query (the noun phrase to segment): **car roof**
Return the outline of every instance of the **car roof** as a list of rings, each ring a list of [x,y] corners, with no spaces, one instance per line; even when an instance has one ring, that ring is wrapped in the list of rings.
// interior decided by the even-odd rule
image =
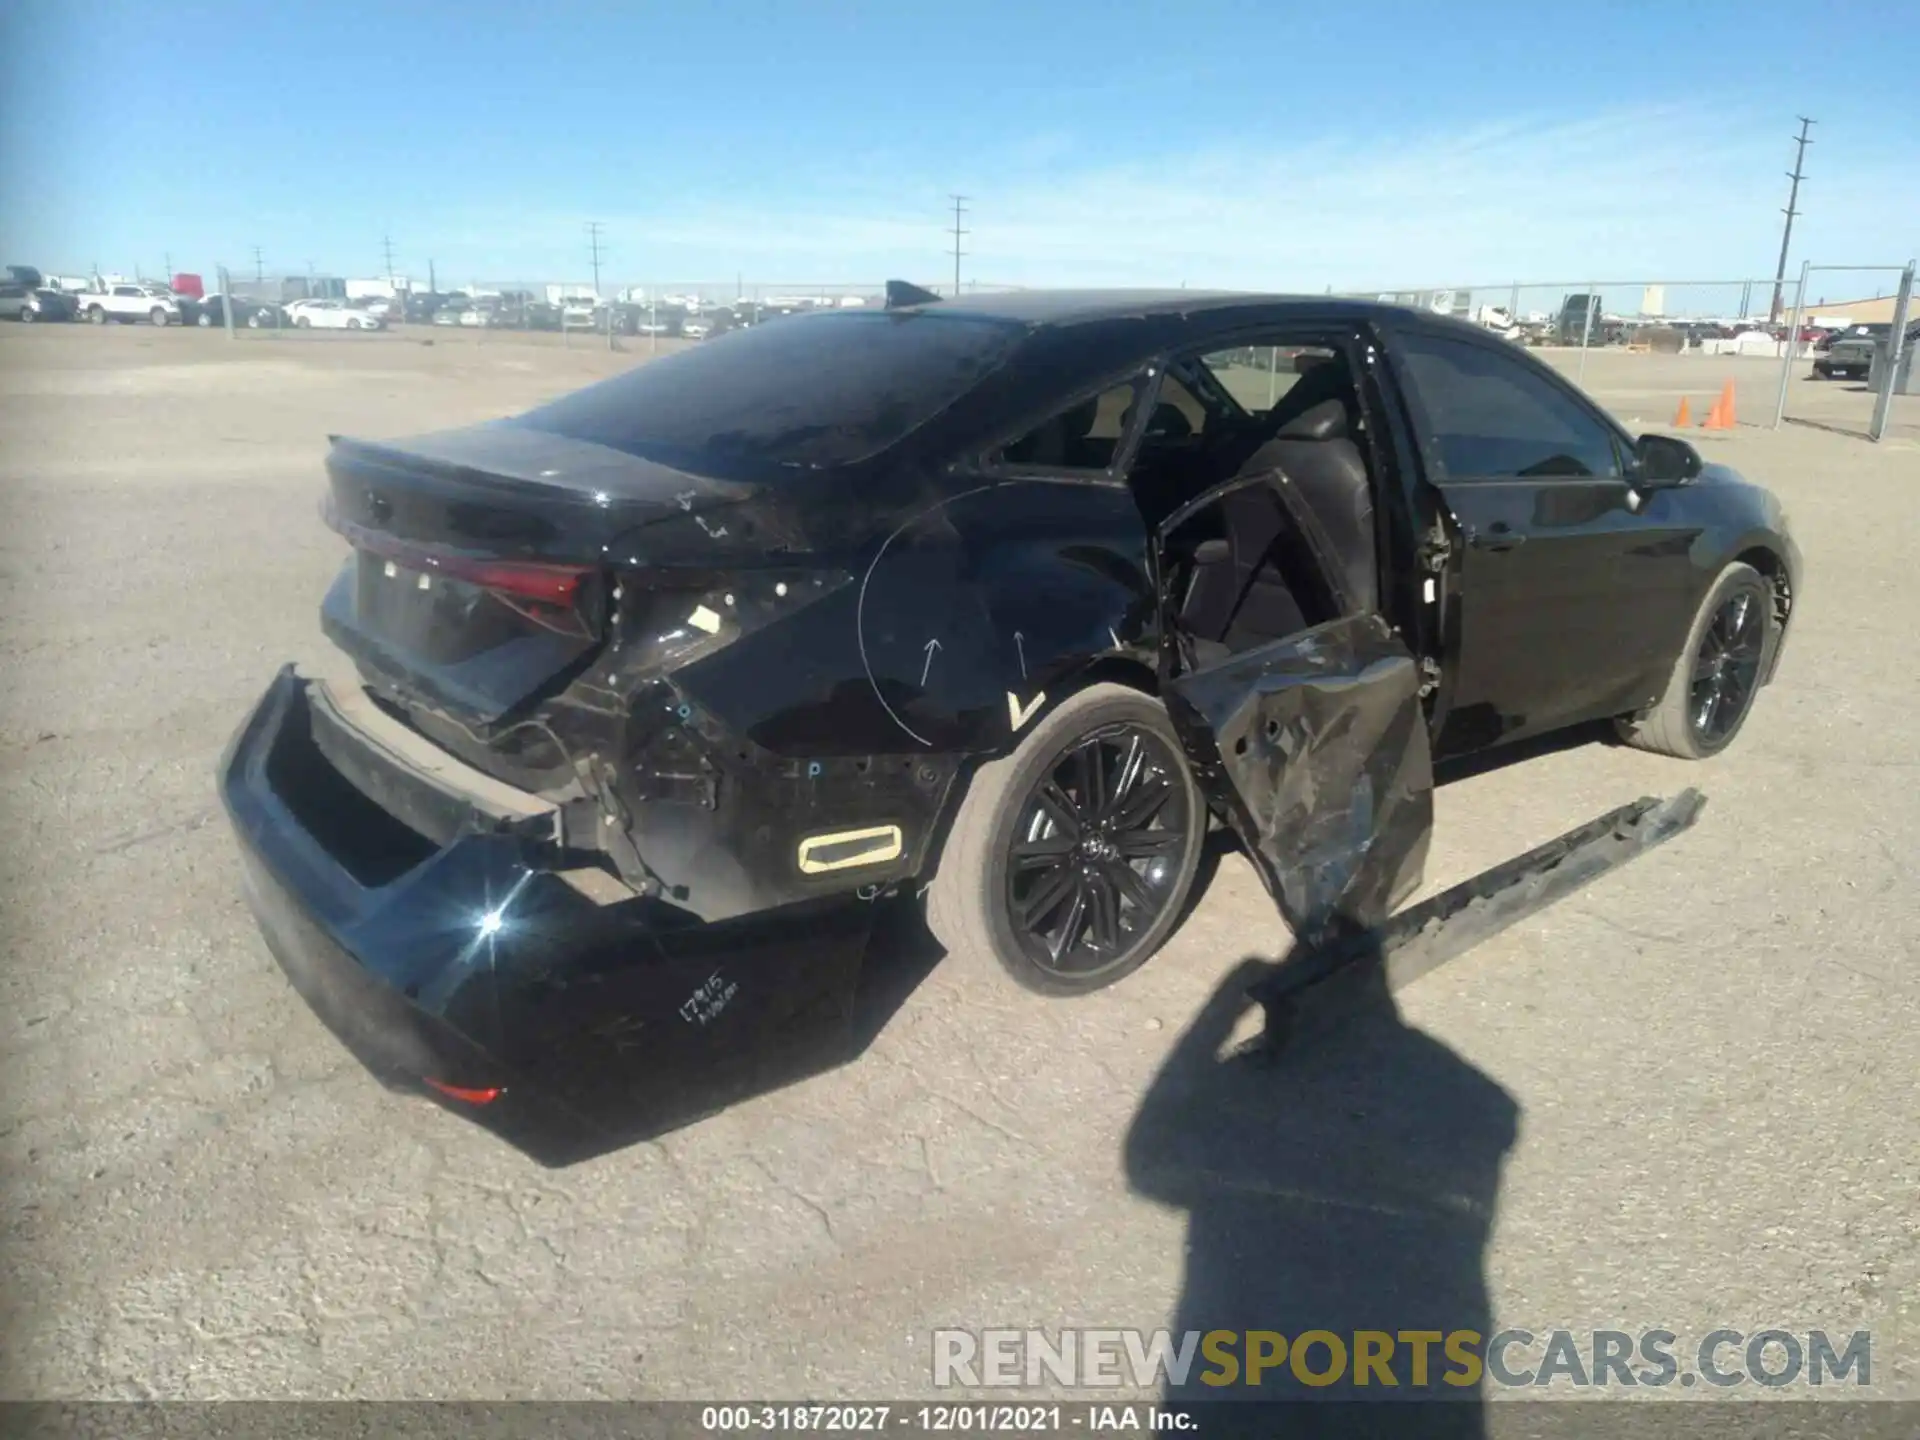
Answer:
[[[1264,310],[1280,316],[1288,312],[1372,316],[1397,308],[1375,302],[1296,294],[1175,289],[1034,289],[986,293],[971,293],[907,308],[933,313],[958,313],[1031,325],[1064,325],[1116,320],[1142,316],[1179,316],[1231,310]]]

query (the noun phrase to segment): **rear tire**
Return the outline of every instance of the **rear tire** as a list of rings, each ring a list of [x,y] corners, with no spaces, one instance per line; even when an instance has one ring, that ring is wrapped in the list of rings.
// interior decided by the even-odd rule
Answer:
[[[1140,967],[1157,951],[1182,915],[1203,848],[1209,815],[1163,705],[1147,695],[1118,684],[1102,683],[1074,693],[1043,718],[1009,755],[982,766],[971,778],[925,898],[928,927],[951,955],[977,970],[996,969],[1031,991],[1056,996],[1084,994],[1111,985]],[[1071,846],[1065,826],[1037,838],[1023,833],[1033,821],[1038,790],[1091,743],[1100,754],[1140,754],[1130,790],[1106,757],[1104,774],[1117,789],[1111,816],[1147,795],[1146,785],[1165,797],[1140,825],[1159,829],[1085,829],[1090,844],[1107,847],[1104,858],[1081,859],[1086,845]],[[1055,879],[1067,887],[1057,904],[1032,915],[1037,925],[1019,929],[1014,914],[1017,885],[1031,884],[1019,903],[1029,903]],[[1064,857],[1042,872],[1016,865],[1015,846],[1059,845]],[[1050,943],[1036,926],[1060,913],[1065,963],[1038,958]],[[1114,865],[1125,865],[1138,882],[1123,886],[1112,879]],[[1100,943],[1101,913],[1105,913],[1113,939]],[[1083,891],[1077,874],[1095,877]],[[1140,905],[1142,894],[1153,899],[1151,910]]]
[[[210,313],[204,311],[199,314],[196,322],[200,328],[210,328],[213,323]]]
[[[164,328],[169,324],[169,314],[164,308],[155,306],[150,312],[149,317],[150,321],[155,327]]]
[[[1641,714],[1615,722],[1621,738],[1637,748],[1685,760],[1704,760],[1727,749],[1744,724],[1778,646],[1779,630],[1772,586],[1756,568],[1737,561],[1724,569],[1698,610],[1661,698]]]
[[[295,323],[295,327],[303,329],[311,328],[311,322],[309,318],[305,316],[296,317]]]

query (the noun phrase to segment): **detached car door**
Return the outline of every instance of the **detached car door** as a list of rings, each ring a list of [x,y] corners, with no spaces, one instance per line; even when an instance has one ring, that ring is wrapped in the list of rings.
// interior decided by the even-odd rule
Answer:
[[[1308,942],[1339,930],[1376,926],[1420,884],[1432,817],[1432,768],[1419,665],[1381,614],[1357,609],[1296,633],[1216,658],[1194,658],[1169,599],[1163,627],[1162,691],[1199,784],[1240,835],[1295,935]],[[1324,565],[1333,552],[1324,532],[1280,472],[1237,476],[1182,507],[1161,526],[1155,539],[1164,576],[1166,537],[1195,514],[1246,486],[1269,485]]]

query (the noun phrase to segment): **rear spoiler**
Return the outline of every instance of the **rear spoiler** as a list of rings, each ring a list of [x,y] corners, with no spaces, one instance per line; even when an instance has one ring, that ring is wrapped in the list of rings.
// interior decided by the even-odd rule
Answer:
[[[942,297],[935,293],[901,280],[888,280],[885,289],[885,308],[892,309],[940,302]]]

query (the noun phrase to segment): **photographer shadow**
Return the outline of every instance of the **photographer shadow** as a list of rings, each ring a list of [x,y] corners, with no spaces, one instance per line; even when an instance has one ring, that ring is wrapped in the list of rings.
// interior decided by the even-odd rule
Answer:
[[[1490,1306],[1482,1261],[1498,1199],[1501,1165],[1517,1134],[1518,1105],[1502,1088],[1437,1040],[1402,1023],[1375,952],[1297,1000],[1264,1008],[1248,991],[1284,970],[1253,957],[1238,966],[1179,1040],[1135,1117],[1125,1144],[1126,1173],[1135,1191],[1188,1212],[1184,1286],[1171,1327],[1176,1344],[1185,1332],[1233,1331],[1238,1372],[1220,1384],[1224,1369],[1199,1349],[1184,1383],[1168,1386],[1169,1403],[1206,1402],[1206,1433],[1397,1433],[1475,1436],[1485,1433],[1478,1385],[1459,1383],[1478,1367],[1453,1362],[1439,1340],[1426,1346],[1426,1385],[1415,1384],[1414,1344],[1402,1332],[1490,1332]],[[1394,1340],[1387,1363],[1398,1385],[1355,1384],[1355,1332],[1383,1332]],[[1290,1352],[1249,1384],[1247,1331],[1279,1332]],[[1330,1332],[1347,1351],[1337,1376],[1325,1382],[1336,1357],[1323,1341],[1297,1345],[1308,1331]],[[1233,1399],[1289,1402],[1284,1420],[1269,1411],[1219,1404]],[[1250,1016],[1265,1022],[1258,1035],[1230,1050],[1229,1042]],[[1370,1400],[1416,1402],[1419,1412],[1361,1404]]]

